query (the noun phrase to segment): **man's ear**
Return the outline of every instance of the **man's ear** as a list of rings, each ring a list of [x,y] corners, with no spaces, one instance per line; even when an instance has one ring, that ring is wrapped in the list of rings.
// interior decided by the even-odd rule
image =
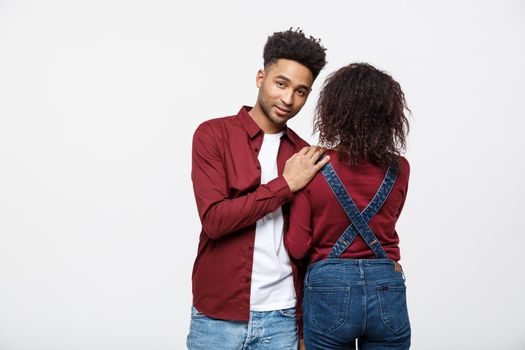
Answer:
[[[260,69],[257,73],[256,78],[256,84],[257,88],[261,88],[263,80],[264,80],[265,75],[265,71],[264,69]]]

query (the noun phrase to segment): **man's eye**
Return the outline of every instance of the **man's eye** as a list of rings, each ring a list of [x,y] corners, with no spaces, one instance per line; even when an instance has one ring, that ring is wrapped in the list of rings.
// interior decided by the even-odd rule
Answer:
[[[285,83],[281,81],[277,81],[277,83],[276,83],[278,87],[282,88],[285,87]]]
[[[298,95],[302,97],[306,96],[306,91],[301,89],[302,90],[298,90],[297,93]]]

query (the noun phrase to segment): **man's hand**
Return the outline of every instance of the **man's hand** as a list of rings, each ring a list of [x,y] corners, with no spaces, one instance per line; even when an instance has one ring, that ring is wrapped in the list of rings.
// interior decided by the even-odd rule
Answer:
[[[283,173],[283,176],[287,182],[292,192],[296,192],[306,186],[317,172],[329,161],[329,156],[324,157],[323,159],[316,164],[317,161],[323,153],[324,149],[314,146],[312,147],[305,147],[300,151],[287,160]]]
[[[306,348],[305,349],[304,339],[300,339],[299,342],[298,350],[305,350]]]

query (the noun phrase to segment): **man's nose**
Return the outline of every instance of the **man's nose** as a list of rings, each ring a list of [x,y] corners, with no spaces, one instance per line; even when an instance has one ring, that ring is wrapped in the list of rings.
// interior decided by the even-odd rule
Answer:
[[[293,89],[287,89],[285,93],[283,94],[281,98],[283,102],[284,103],[289,106],[292,105],[293,105],[294,97],[294,93]]]

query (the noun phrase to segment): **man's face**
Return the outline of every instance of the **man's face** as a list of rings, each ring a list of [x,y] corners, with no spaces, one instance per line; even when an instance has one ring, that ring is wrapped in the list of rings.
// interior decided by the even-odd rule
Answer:
[[[305,103],[309,94],[314,80],[311,71],[305,66],[295,61],[286,59],[280,59],[276,62],[268,65],[265,70],[260,70],[257,74],[256,83],[259,90],[257,102],[268,122],[269,126],[278,130],[282,129],[288,120],[295,116],[301,109]]]

